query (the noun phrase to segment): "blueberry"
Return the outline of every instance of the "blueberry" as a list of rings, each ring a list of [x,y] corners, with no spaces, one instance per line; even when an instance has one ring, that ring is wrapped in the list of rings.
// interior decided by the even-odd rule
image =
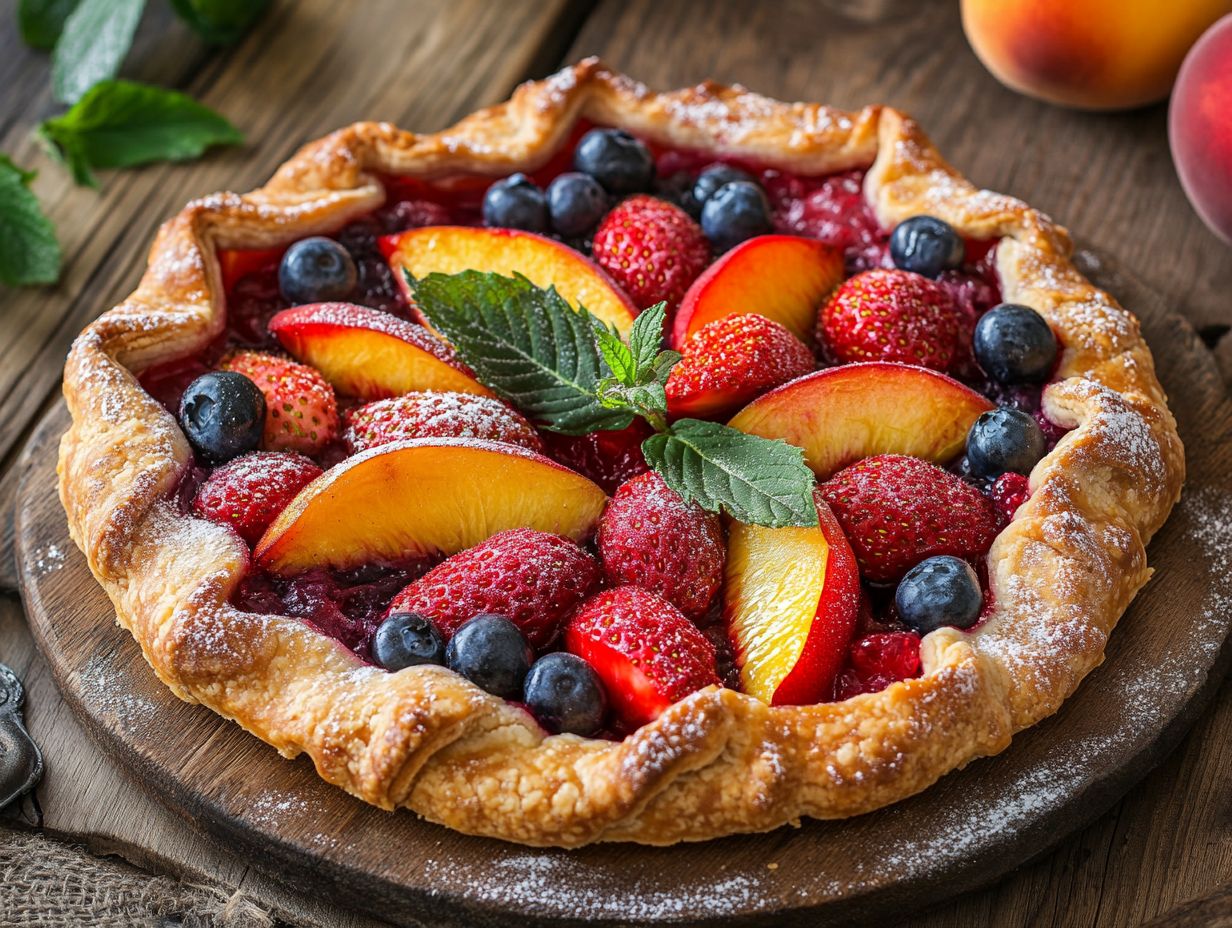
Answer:
[[[734,181],[721,186],[703,205],[701,216],[701,227],[717,253],[722,253],[750,238],[771,232],[772,227],[770,204],[765,194],[757,184],[746,181]]]
[[[548,224],[548,209],[544,193],[526,174],[516,173],[492,184],[485,193],[482,210],[484,224],[491,227],[518,229],[535,232],[547,231]]]
[[[284,298],[294,304],[312,303],[346,299],[352,292],[357,282],[357,272],[353,259],[344,246],[329,238],[318,236],[304,239],[291,245],[282,258],[278,273],[279,288]]]
[[[264,430],[266,406],[262,392],[250,379],[236,372],[214,371],[200,376],[190,383],[180,399],[179,422],[194,450],[209,463],[219,464],[258,447]]]
[[[965,245],[962,239],[950,225],[932,216],[922,215],[905,220],[896,226],[890,238],[890,253],[894,264],[897,268],[917,273],[933,279],[937,278],[943,270],[960,267],[964,259]]]
[[[541,725],[551,733],[565,732],[588,737],[599,729],[602,724],[606,708],[606,695],[598,675],[586,661],[572,654],[559,652],[545,655],[532,666],[524,684],[523,699]]]
[[[962,559],[950,556],[937,556],[926,559],[909,571],[900,582],[895,593],[895,604],[899,616],[905,624],[922,635],[941,627],[950,626],[965,629],[976,623],[982,607],[982,596],[977,575],[970,565]]]
[[[506,617],[494,615],[478,615],[464,623],[448,642],[445,653],[446,665],[489,693],[508,699],[517,699],[521,696],[523,683],[534,659],[533,651],[515,624]]]
[[[1010,471],[1027,475],[1045,452],[1045,438],[1037,422],[1030,414],[1011,407],[1000,407],[994,410],[981,414],[971,428],[967,436],[966,449],[970,471],[977,478],[991,479]]]
[[[445,642],[440,632],[428,618],[413,612],[395,612],[388,616],[377,629],[372,642],[372,657],[378,665],[389,671],[397,671],[407,667],[423,664],[444,664]]]
[[[1051,327],[1041,315],[1027,306],[1006,303],[996,306],[982,316],[975,327],[973,343],[974,354],[982,369],[991,377],[1003,384],[1045,381],[1052,371],[1057,353],[1057,342]]]
[[[547,187],[547,202],[553,228],[561,235],[567,237],[581,236],[593,229],[608,209],[607,195],[601,185],[591,176],[578,172],[567,172],[556,177]]]
[[[729,183],[740,181],[751,183],[756,183],[755,178],[747,172],[738,168],[724,164],[713,164],[702,170],[694,183],[692,191],[694,199],[703,206],[719,189]]]
[[[627,194],[649,190],[655,175],[655,164],[652,154],[646,145],[626,132],[615,129],[593,129],[586,133],[579,142],[574,153],[573,165],[576,170],[589,175],[599,182],[608,192],[615,194]]]

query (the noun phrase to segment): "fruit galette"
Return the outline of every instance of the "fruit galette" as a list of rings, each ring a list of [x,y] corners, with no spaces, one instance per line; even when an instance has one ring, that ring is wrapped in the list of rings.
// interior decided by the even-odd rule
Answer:
[[[195,200],[161,230],[139,290],[84,331],[69,355],[64,388],[74,422],[61,447],[61,493],[74,537],[158,676],[181,698],[207,705],[291,757],[306,751],[324,779],[381,808],[403,807],[462,831],[544,846],[618,840],[663,844],[865,812],[910,795],[1052,713],[1101,659],[1110,630],[1149,575],[1144,548],[1179,496],[1183,449],[1135,319],[1073,268],[1067,233],[1031,207],[966,183],[901,112],[874,106],[853,114],[710,84],[661,95],[587,60],[431,136],[361,123],[305,147],[262,190]]]

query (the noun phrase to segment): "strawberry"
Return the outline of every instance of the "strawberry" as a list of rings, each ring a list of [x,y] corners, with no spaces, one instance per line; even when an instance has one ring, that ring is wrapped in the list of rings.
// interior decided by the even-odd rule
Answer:
[[[252,351],[240,351],[225,357],[221,365],[222,369],[241,373],[253,381],[265,396],[267,411],[262,449],[276,451],[297,451],[309,454],[319,452],[337,436],[339,425],[336,399],[332,388],[316,369],[277,355]]]
[[[941,285],[920,275],[896,269],[878,269],[864,272],[844,281],[818,316],[817,338],[827,356],[835,362],[890,361],[914,364],[944,372],[963,356],[963,335],[969,327],[948,291]]]
[[[450,636],[466,621],[479,614],[499,614],[513,621],[537,650],[552,643],[561,627],[596,584],[600,570],[593,557],[574,542],[559,535],[523,528],[499,532],[480,544],[450,557],[398,592],[387,612],[414,612],[432,620],[444,635]]]
[[[625,200],[608,213],[594,234],[592,255],[595,261],[622,286],[637,306],[645,308],[661,301],[667,301],[669,313],[675,308],[689,287],[705,268],[710,258],[709,245],[700,227],[680,207],[648,195],[636,195]]]
[[[709,323],[691,336],[684,346],[681,360],[671,371],[665,386],[670,417],[725,418],[764,392],[812,371],[815,365],[813,355],[805,345],[780,323],[755,313],[724,317]]]
[[[705,613],[721,583],[726,555],[726,544],[718,516],[707,512],[695,503],[688,503],[666,485],[660,475],[652,471],[629,480],[620,487],[605,509],[598,528],[597,546],[607,581],[613,585],[634,583],[663,597],[687,616],[695,618]]]
[[[600,593],[586,601],[566,626],[564,637],[565,649],[589,662],[603,682],[615,711],[623,723],[635,727],[651,722],[673,703],[706,686],[718,684],[715,649],[708,639],[669,602],[639,586],[626,585]]]
[[[999,528],[997,514],[989,499],[956,476],[924,460],[901,455],[879,455],[865,459],[842,470],[821,485],[821,493],[832,508],[851,544],[865,580],[891,583],[927,557],[946,554],[973,560],[986,553]]]
[[[637,418],[631,425],[621,430],[600,431],[580,436],[572,436],[551,432],[542,433],[547,452],[553,459],[591,479],[607,493],[613,493],[624,481],[649,470],[641,450],[641,443],[654,432],[647,423]]]
[[[1029,480],[1026,476],[1013,472],[1007,472],[996,478],[990,490],[990,495],[1003,525],[1009,522],[1018,508],[1026,501],[1030,494]]]
[[[519,412],[497,399],[477,395],[449,392],[412,392],[397,397],[375,401],[357,408],[347,415],[346,443],[351,452],[355,453],[390,442],[416,438],[449,437],[484,439],[517,445],[538,452],[543,447],[537,432]]]
[[[232,526],[249,545],[255,544],[268,527],[304,486],[322,474],[321,468],[300,453],[254,452],[237,458],[213,471],[200,486],[192,504],[194,513],[208,520]]]

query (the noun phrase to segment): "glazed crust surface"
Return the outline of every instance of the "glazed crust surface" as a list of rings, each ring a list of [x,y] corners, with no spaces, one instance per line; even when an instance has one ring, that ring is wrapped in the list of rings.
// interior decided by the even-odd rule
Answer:
[[[1180,496],[1184,452],[1136,319],[1074,269],[1067,232],[1019,200],[975,188],[945,163],[915,122],[895,110],[871,106],[853,114],[814,104],[787,104],[714,83],[661,95],[589,59],[517,91],[509,102],[476,113],[440,133],[418,136],[385,124],[359,123],[304,147],[260,190],[197,199],[161,228],[138,290],[85,329],[68,354],[63,388],[73,420],[60,448],[60,492],[73,538],[157,675],[181,699],[202,703],[291,757],[307,752],[322,778],[383,809],[406,808],[457,830],[533,845],[571,846],[615,840],[664,844],[774,828],[803,817],[840,818],[875,809],[920,791],[954,768],[1006,748],[1013,733],[1053,713],[1102,659],[1108,635],[1150,573],[1144,548]],[[685,699],[620,743],[545,734],[521,711],[440,667],[424,666],[386,674],[292,617],[243,613],[228,602],[247,565],[247,548],[229,529],[179,514],[170,499],[192,456],[177,422],[139,386],[134,371],[203,349],[225,326],[218,248],[266,248],[334,229],[384,202],[383,176],[500,175],[541,166],[563,145],[578,120],[621,127],[667,145],[738,156],[807,175],[865,167],[865,194],[884,226],[923,212],[941,217],[968,237],[1001,239],[996,253],[1004,300],[1030,305],[1049,319],[1064,347],[1057,378],[1043,394],[1050,418],[1072,429],[1031,474],[1032,495],[993,545],[987,561],[995,612],[971,634],[944,628],[923,639],[923,676],[836,704],[772,708],[734,691],[711,687]]]

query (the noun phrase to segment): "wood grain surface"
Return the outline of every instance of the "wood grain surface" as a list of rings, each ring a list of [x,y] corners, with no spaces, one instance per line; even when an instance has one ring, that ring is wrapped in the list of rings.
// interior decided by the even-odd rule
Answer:
[[[723,924],[734,918],[762,924],[835,925],[869,922],[979,886],[1032,857],[1106,808],[1171,750],[1223,679],[1232,590],[1227,551],[1232,549],[1232,443],[1232,407],[1208,353],[1186,323],[1102,261],[1093,265],[1139,314],[1178,416],[1189,467],[1188,494],[1149,550],[1158,575],[1135,602],[1112,638],[1106,662],[1053,719],[1019,735],[1005,753],[958,771],[912,800],[861,818],[665,849],[610,845],[565,852],[532,850],[455,834],[407,815],[381,813],[320,782],[306,759],[290,762],[210,711],[178,701],[156,680],[131,638],[110,623],[114,612],[67,536],[54,491],[54,449],[68,421],[60,406],[39,426],[28,450],[30,465],[17,494],[18,565],[29,623],[66,700],[103,747],[221,843],[246,852],[258,870],[397,924],[667,924],[687,915],[691,924]]]
[[[221,110],[250,134],[246,150],[213,154],[202,162],[105,175],[103,194],[76,189],[29,141],[30,128],[51,113],[46,58],[24,49],[13,27],[11,1],[0,4],[0,148],[41,172],[35,189],[50,206],[66,250],[66,282],[52,290],[0,291],[0,586],[14,587],[5,501],[15,493],[17,449],[58,386],[59,363],[75,330],[134,286],[154,227],[186,199],[221,187],[242,188],[261,180],[300,142],[355,118],[381,116],[413,129],[436,129],[479,104],[500,99],[518,79],[543,74],[561,61],[592,52],[661,87],[707,78],[739,81],[768,94],[853,105],[881,100],[910,109],[968,177],[1039,205],[1130,267],[1212,339],[1231,321],[1232,254],[1199,224],[1179,190],[1167,153],[1162,106],[1133,113],[1090,116],[1046,107],[1005,91],[982,70],[958,31],[956,2],[847,2],[860,11],[888,8],[890,19],[836,17],[819,2],[740,3],[735,0],[577,3],[384,2],[281,1],[240,46],[215,54],[198,45],[157,3],[151,5],[125,75],[186,88]],[[1232,880],[1228,736],[1232,731],[1232,699],[1226,691],[1178,750],[1110,813],[1000,884],[923,915],[907,906],[898,915],[930,928],[988,925],[1137,925]],[[149,865],[274,900],[281,918],[303,924],[346,924],[347,913],[321,905],[313,894],[286,893],[165,810],[91,745],[56,694],[46,664],[33,651],[16,598],[0,596],[0,656],[24,674],[29,689],[31,726],[50,760],[41,796],[49,827]],[[1232,373],[1232,338],[1216,346],[1226,381]]]

